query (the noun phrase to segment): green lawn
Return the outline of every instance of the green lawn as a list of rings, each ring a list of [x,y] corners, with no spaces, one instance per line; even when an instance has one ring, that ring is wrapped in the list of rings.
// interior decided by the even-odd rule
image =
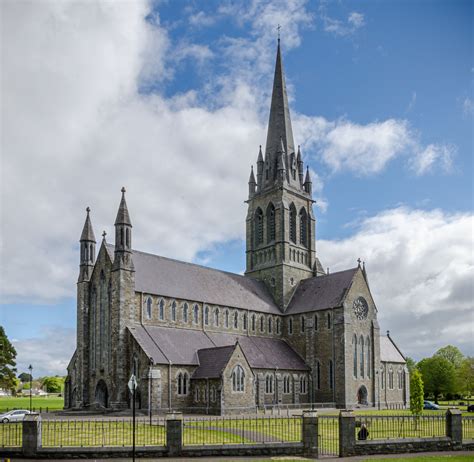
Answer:
[[[56,395],[55,396],[41,397],[32,397],[32,407],[37,411],[41,410],[44,411],[47,409],[50,410],[58,410],[63,409],[64,403],[64,398]],[[30,404],[30,400],[28,396],[26,397],[0,397],[0,413],[5,412],[8,410],[17,409],[29,409]]]
[[[385,462],[390,459],[391,460],[409,462],[460,462],[473,461],[473,455],[440,455],[438,456],[430,456],[408,457],[398,458],[394,459],[393,457],[381,458],[374,459],[374,458],[367,459],[363,462]]]

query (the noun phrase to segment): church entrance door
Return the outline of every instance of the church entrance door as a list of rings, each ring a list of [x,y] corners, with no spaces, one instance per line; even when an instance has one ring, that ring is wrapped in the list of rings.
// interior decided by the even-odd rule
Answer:
[[[97,384],[95,392],[95,402],[103,407],[107,408],[108,406],[108,392],[106,384],[105,384],[104,380],[100,380]]]
[[[369,404],[368,403],[367,400],[368,391],[367,393],[367,389],[363,384],[359,389],[357,393],[358,404],[365,405]]]

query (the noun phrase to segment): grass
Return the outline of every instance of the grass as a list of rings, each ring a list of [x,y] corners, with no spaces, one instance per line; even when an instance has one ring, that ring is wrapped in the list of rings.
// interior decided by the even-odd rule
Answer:
[[[47,409],[50,411],[63,409],[64,403],[64,398],[56,395],[55,396],[39,397],[32,396],[32,407],[39,412],[40,408],[43,412]],[[0,397],[0,413],[6,412],[7,410],[18,409],[29,409],[30,403],[29,395],[26,397]]]
[[[471,455],[438,455],[436,456],[428,456],[408,457],[398,458],[394,459],[389,457],[385,458],[379,458],[375,459],[373,458],[367,459],[363,462],[385,462],[390,459],[391,460],[398,460],[406,462],[447,462],[445,461],[454,462],[461,462],[470,461],[472,462],[473,458]]]

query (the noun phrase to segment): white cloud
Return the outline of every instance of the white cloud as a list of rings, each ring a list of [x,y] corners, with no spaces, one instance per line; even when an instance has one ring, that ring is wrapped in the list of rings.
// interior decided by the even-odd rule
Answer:
[[[472,100],[468,97],[466,97],[463,102],[463,109],[464,115],[472,115],[474,112],[474,104]]]
[[[39,377],[49,375],[65,375],[67,366],[75,349],[76,343],[75,329],[55,327],[44,328],[39,337],[20,340],[13,340],[12,342],[17,352],[17,373],[26,372],[29,364],[33,365],[33,377]]]
[[[349,13],[346,21],[339,19],[333,18],[328,15],[326,6],[322,3],[319,9],[321,18],[323,22],[323,26],[325,31],[336,36],[349,36],[354,34],[362,27],[366,24],[364,15],[356,11]]]
[[[318,242],[319,254],[323,264],[329,266],[332,272],[355,266],[358,256],[366,261],[370,285],[378,307],[381,328],[390,330],[404,352],[411,356],[419,357],[431,355],[440,346],[451,343],[459,346],[465,353],[474,354],[472,340],[474,315],[472,309],[474,298],[472,282],[474,275],[474,264],[472,252],[472,241],[474,218],[472,214],[449,214],[438,210],[426,211],[402,207],[382,212],[377,215],[363,219],[353,235],[345,239],[336,241],[322,240]]]
[[[410,166],[417,175],[422,175],[431,171],[436,164],[441,166],[442,169],[446,172],[450,172],[452,169],[453,160],[456,150],[455,146],[449,145],[430,144],[423,149],[418,151],[410,160]]]
[[[190,25],[194,26],[195,27],[207,27],[213,25],[216,21],[216,17],[206,13],[202,10],[195,13],[190,14],[188,20]]]

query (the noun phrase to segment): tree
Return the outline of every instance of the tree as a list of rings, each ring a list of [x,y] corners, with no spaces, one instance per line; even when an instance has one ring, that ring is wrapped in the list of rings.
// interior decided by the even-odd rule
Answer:
[[[43,388],[46,392],[51,393],[61,393],[64,384],[64,380],[60,377],[45,377],[43,381]]]
[[[457,369],[460,367],[464,357],[460,350],[457,347],[450,345],[442,348],[437,351],[434,355],[436,357],[441,357],[447,360]]]
[[[459,390],[464,396],[469,398],[474,390],[474,357],[466,357],[462,362],[458,370],[457,377],[457,381]]]
[[[418,369],[414,369],[410,376],[410,410],[412,414],[417,415],[421,415],[424,405],[424,388],[422,376]]]
[[[416,363],[412,358],[408,357],[406,357],[406,365],[410,374],[414,373],[413,372],[416,368]]]
[[[16,364],[15,360],[17,354],[15,349],[8,339],[3,326],[0,326],[0,387],[10,391],[15,392],[17,383],[16,374]]]
[[[20,374],[19,373],[18,378],[22,384],[23,383],[30,382],[31,378],[32,378],[30,374],[24,372]]]
[[[420,370],[423,380],[425,393],[430,393],[434,395],[435,402],[438,402],[438,399],[441,394],[452,393],[455,387],[455,382],[456,376],[455,369],[452,363],[443,357],[434,355],[435,356],[421,360],[418,364],[418,369]]]

